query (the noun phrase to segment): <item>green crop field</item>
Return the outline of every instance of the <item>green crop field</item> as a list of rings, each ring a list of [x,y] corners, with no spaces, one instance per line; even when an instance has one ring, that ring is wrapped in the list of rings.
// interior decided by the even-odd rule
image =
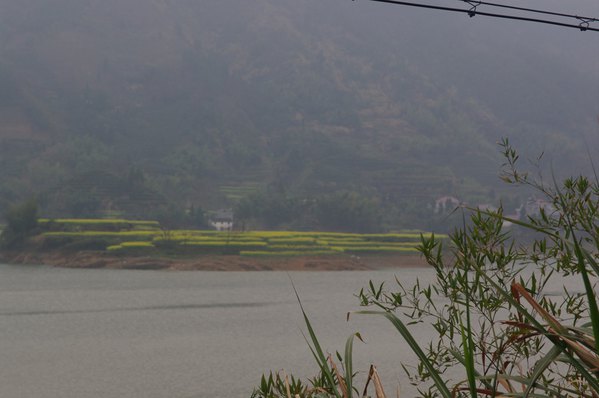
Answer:
[[[159,223],[155,221],[138,221],[114,219],[110,220],[94,219],[59,219],[55,220],[41,219],[40,224],[43,238],[55,245],[92,241],[105,243],[105,252],[129,254],[169,252],[168,253],[240,255],[254,257],[293,256],[310,256],[352,254],[368,255],[399,254],[415,253],[420,242],[421,233],[360,234],[331,232],[268,231],[222,232],[210,230],[162,230]],[[426,237],[430,236],[429,232],[421,234]]]

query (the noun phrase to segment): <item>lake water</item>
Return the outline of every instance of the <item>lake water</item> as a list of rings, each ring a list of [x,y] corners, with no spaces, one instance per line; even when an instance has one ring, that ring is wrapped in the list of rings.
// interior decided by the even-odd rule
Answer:
[[[202,397],[221,398],[248,397],[264,372],[281,369],[301,376],[313,376],[317,369],[301,332],[305,326],[287,273],[278,272],[184,272],[62,269],[38,266],[0,266],[0,397],[45,398],[181,398]],[[395,275],[405,280],[432,277],[432,273],[421,268],[360,272],[306,272],[290,273],[323,346],[331,352],[342,351],[347,335],[360,330],[367,344],[355,343],[356,369],[366,372],[371,362],[377,366],[390,393],[401,383],[404,392],[407,388],[399,362],[412,359],[411,353],[389,323],[381,318],[356,314],[346,323],[346,312],[359,308],[354,294],[371,279],[392,281]],[[424,326],[417,334],[424,337],[428,332]]]

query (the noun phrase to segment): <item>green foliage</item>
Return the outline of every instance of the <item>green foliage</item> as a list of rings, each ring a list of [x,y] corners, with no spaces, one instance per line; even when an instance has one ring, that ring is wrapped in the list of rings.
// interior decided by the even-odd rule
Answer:
[[[308,386],[302,383],[301,379],[296,379],[293,375],[289,376],[285,374],[277,373],[273,376],[272,371],[268,377],[264,376],[262,377],[260,385],[252,394],[251,398],[274,398],[284,396],[288,394],[304,396],[308,393]]]
[[[340,231],[360,233],[369,233],[381,231],[383,222],[380,203],[373,199],[362,195],[356,192],[338,192],[302,199],[290,196],[282,192],[274,190],[269,190],[251,194],[242,198],[235,208],[235,213],[238,220],[269,229],[274,228],[301,226],[305,228],[327,231]]]
[[[275,190],[266,190],[253,193],[242,198],[237,204],[234,212],[237,219],[243,223],[249,223],[267,229],[271,229],[283,226],[288,226],[301,221],[308,214],[308,205],[301,200],[293,198]]]
[[[151,212],[151,216],[159,222],[162,227],[171,229],[184,228],[205,229],[211,227],[207,218],[206,213],[202,207],[194,205],[193,204],[187,208],[181,207],[170,203],[169,205],[158,207]]]
[[[12,206],[5,215],[6,226],[5,227],[0,238],[1,244],[3,248],[12,248],[22,243],[24,239],[31,235],[38,225],[38,206],[36,200],[30,200],[21,204]]]
[[[393,285],[371,283],[357,294],[362,305],[374,308],[357,314],[385,317],[418,357],[417,363],[401,364],[412,383],[418,387],[418,396],[451,398],[456,397],[577,397],[590,398],[599,395],[599,310],[595,293],[599,277],[599,179],[591,180],[583,176],[567,179],[561,184],[548,185],[517,169],[518,156],[506,140],[501,143],[507,163],[502,177],[505,181],[533,189],[547,201],[539,215],[522,221],[506,218],[501,208],[493,212],[473,209],[468,224],[453,233],[445,244],[434,235],[422,237],[419,249],[436,273],[434,283],[417,282],[409,286],[397,279]],[[351,397],[352,392],[344,389],[350,376],[328,380],[328,387],[321,397]],[[319,346],[308,319],[303,313],[311,338],[310,346],[321,373],[331,372]],[[532,241],[520,245],[503,226],[505,221],[513,222],[522,230],[532,233]],[[414,324],[430,325],[436,333],[430,342],[419,341],[409,328]],[[560,295],[554,295],[555,285],[565,283],[565,276],[579,281],[580,291],[572,292],[564,286]],[[384,390],[376,388],[376,397],[385,398]],[[300,398],[311,396],[305,392]],[[345,368],[354,368],[349,362]],[[275,393],[273,397],[286,397]]]
[[[38,222],[41,228],[47,231],[77,232],[78,231],[113,231],[117,232],[125,230],[158,230],[160,226],[159,222],[155,221],[137,220],[113,219],[84,219],[80,218],[70,219],[54,219],[40,218]]]
[[[69,214],[75,217],[87,217],[97,215],[101,212],[101,199],[96,190],[92,189],[93,190],[78,191],[64,196],[63,203]]]
[[[42,235],[47,238],[66,238],[64,237],[73,238],[110,238],[119,239],[138,240],[142,241],[147,240],[152,240],[152,238],[159,235],[160,231],[142,231],[144,230],[136,231],[121,231],[117,232],[105,231],[95,231],[68,232],[44,232]]]
[[[382,215],[380,211],[380,207],[374,200],[360,195],[354,192],[342,192],[324,196],[316,202],[314,212],[320,227],[324,230],[350,231],[354,232],[369,233],[380,231],[382,223]]]
[[[243,183],[238,185],[225,185],[219,187],[219,191],[224,194],[226,198],[232,202],[235,202],[245,197],[259,192],[260,183],[256,182],[247,181]]]
[[[501,209],[496,212],[474,211],[469,226],[452,234],[450,241],[450,257],[444,256],[439,241],[433,237],[423,239],[420,249],[437,274],[436,284],[405,286],[398,281],[396,290],[369,288],[360,293],[361,303],[378,307],[398,328],[405,323],[430,323],[438,334],[437,338],[423,348],[410,341],[420,360],[417,366],[404,366],[413,381],[419,383],[422,396],[448,396],[448,387],[461,396],[505,396],[568,397],[593,396],[599,393],[599,381],[596,373],[599,363],[599,347],[596,343],[599,330],[599,315],[594,290],[599,274],[597,263],[599,256],[599,181],[593,182],[582,176],[565,180],[563,184],[548,186],[517,169],[518,156],[506,140],[501,143],[506,161],[503,179],[509,183],[524,185],[535,190],[548,201],[538,217],[529,217],[526,221],[508,220],[536,234],[532,244],[517,246],[508,232],[501,228],[505,219]],[[563,296],[555,296],[546,291],[551,283],[561,283],[564,276],[580,278],[585,291],[573,294],[564,288]],[[462,369],[462,378],[452,379],[444,374],[447,369]],[[396,312],[404,313],[408,320],[402,321]],[[399,331],[408,340],[407,328]],[[448,301],[442,305],[439,297]]]

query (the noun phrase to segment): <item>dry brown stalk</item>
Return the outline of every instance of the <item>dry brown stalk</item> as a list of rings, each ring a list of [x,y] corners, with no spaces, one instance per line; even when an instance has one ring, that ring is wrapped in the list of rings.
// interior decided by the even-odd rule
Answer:
[[[328,358],[328,359],[337,377],[341,391],[342,394],[344,398],[349,398],[349,396],[347,386],[344,379],[341,375],[336,365],[331,356],[330,354]]]

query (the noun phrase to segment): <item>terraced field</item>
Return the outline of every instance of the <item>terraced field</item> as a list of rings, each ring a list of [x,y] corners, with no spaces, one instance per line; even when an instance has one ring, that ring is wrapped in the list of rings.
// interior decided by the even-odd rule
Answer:
[[[219,191],[231,202],[237,202],[242,198],[256,192],[260,189],[261,185],[259,182],[245,182],[237,185],[223,185],[219,187]]]
[[[428,236],[430,234],[416,232],[380,234],[363,234],[320,232],[271,231],[224,232],[200,230],[162,230],[157,222],[149,221],[109,220],[41,220],[41,224],[45,231],[41,234],[50,247],[75,246],[92,242],[107,252],[115,254],[204,254],[237,255],[252,257],[269,257],[318,256],[348,254],[362,255],[375,254],[412,254],[416,252],[422,235]]]

